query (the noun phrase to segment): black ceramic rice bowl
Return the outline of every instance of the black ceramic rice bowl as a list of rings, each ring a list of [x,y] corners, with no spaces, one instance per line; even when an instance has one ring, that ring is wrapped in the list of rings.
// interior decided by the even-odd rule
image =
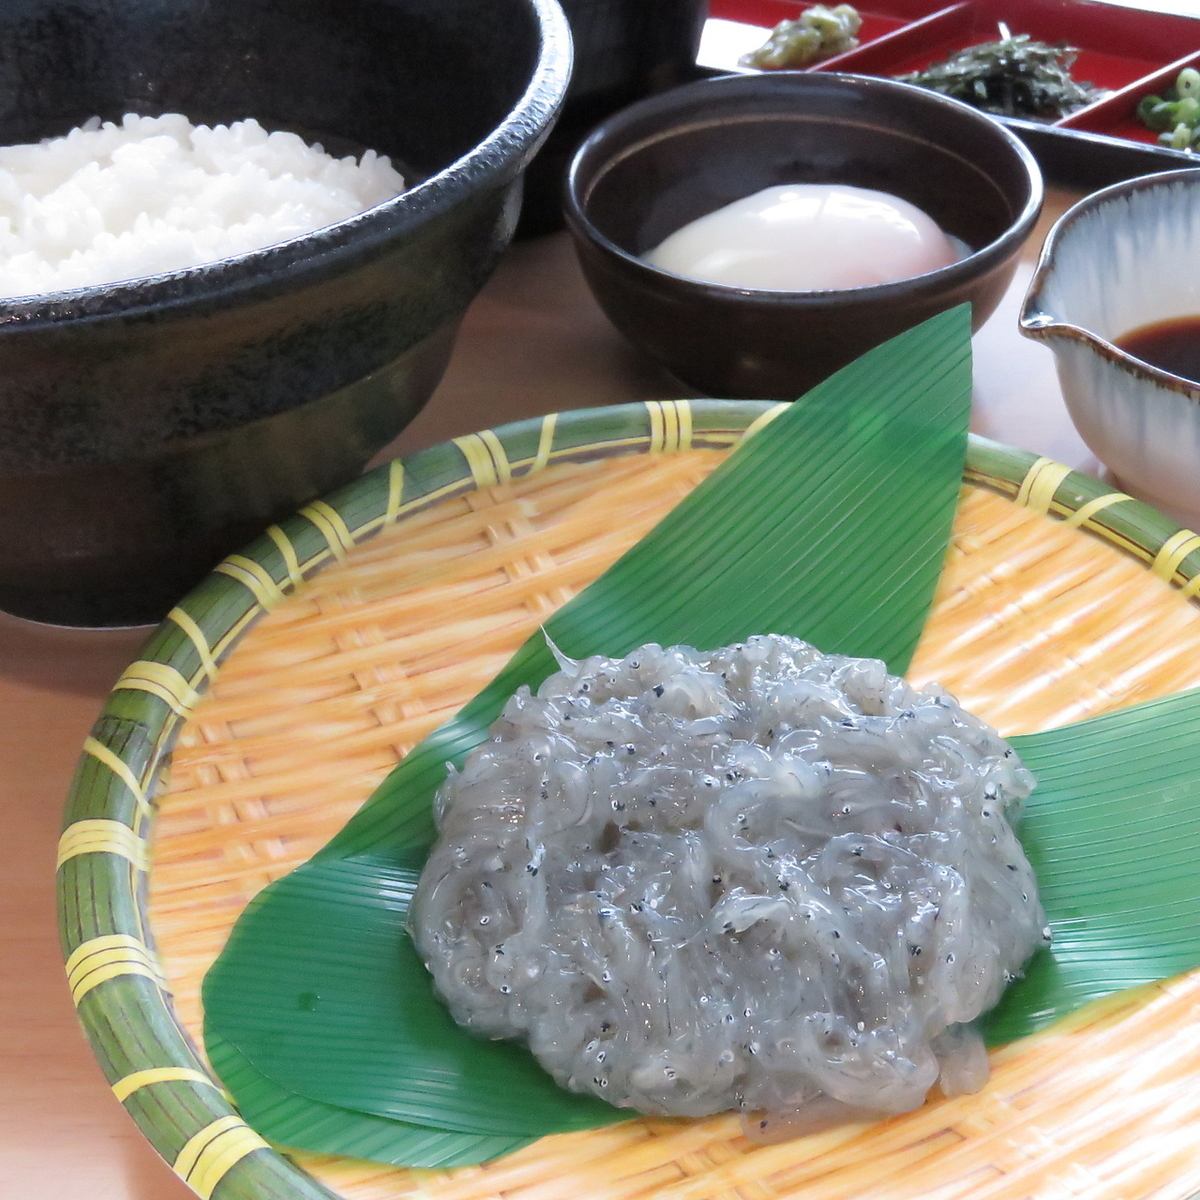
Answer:
[[[520,202],[521,172],[552,126],[569,76],[569,34],[556,0],[304,0],[12,0],[0,9],[0,144],[60,134],[89,117],[178,111],[207,124],[247,117],[320,140],[334,153],[369,147],[392,156],[414,188],[360,216],[272,248],[178,274],[0,303],[0,609],[44,620],[91,625],[155,620],[220,557],[276,518],[351,477],[420,410],[442,375],[462,313],[511,239]]]

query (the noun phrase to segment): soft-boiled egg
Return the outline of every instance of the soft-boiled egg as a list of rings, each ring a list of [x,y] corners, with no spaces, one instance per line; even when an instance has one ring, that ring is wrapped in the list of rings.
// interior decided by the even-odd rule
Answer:
[[[964,256],[961,249],[924,211],[900,197],[880,191],[839,184],[793,184],[767,188],[688,223],[644,256],[655,267],[705,282],[749,289],[780,291],[840,290],[889,283],[946,267]]]

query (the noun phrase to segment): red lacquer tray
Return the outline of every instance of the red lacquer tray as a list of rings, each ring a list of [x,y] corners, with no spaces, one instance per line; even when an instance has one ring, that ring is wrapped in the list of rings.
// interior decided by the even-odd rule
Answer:
[[[1100,0],[867,0],[855,5],[863,19],[858,48],[808,68],[891,77],[925,67],[959,49],[997,38],[1000,21],[1014,34],[1027,33],[1047,43],[1065,42],[1080,49],[1072,74],[1108,91],[1100,100],[1054,123],[1001,118],[1029,144],[1051,177],[1074,185],[1093,187],[1148,172],[1200,164],[1200,156],[1167,149],[1135,117],[1140,98],[1171,86],[1182,67],[1200,64],[1200,0],[1194,16],[1154,12]],[[803,0],[713,0],[700,56],[702,69],[749,71],[738,63],[740,55],[764,42],[768,30],[781,20],[796,17],[809,5]]]

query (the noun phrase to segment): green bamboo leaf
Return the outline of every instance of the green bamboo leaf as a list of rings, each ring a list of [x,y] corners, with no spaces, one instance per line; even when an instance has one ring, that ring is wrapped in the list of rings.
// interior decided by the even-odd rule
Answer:
[[[942,567],[961,483],[970,408],[971,365],[967,306],[960,306],[878,347],[816,387],[769,426],[769,435],[751,439],[606,572],[546,622],[545,631],[568,656],[623,655],[649,641],[712,648],[763,633],[797,633],[828,652],[883,659],[894,673],[903,674],[920,638]],[[434,836],[430,802],[449,762],[458,762],[483,739],[508,698],[522,683],[535,687],[558,667],[540,633],[528,641],[485,691],[411,752],[322,854],[343,855],[386,845],[428,845]]]
[[[590,1127],[630,1116],[589,1097],[563,1092],[523,1047],[513,1042],[477,1040],[458,1027],[433,992],[431,981],[404,930],[409,902],[425,859],[423,850],[401,855],[319,859],[290,874],[255,901],[252,911],[269,919],[249,924],[263,937],[234,937],[205,983],[205,1036],[221,1038],[236,1047],[251,1066],[287,1091],[324,1104],[465,1133],[518,1137]],[[499,1095],[520,1097],[519,1105],[497,1104]]]
[[[568,655],[621,655],[648,641],[713,647],[767,631],[800,635],[829,651],[885,659],[893,671],[903,672],[919,639],[941,568],[961,481],[970,403],[969,313],[960,307],[876,349],[815,389],[744,446],[604,575],[546,622],[546,632]],[[430,801],[447,768],[481,741],[509,695],[522,683],[535,687],[557,667],[540,633],[528,641],[490,686],[406,758],[348,826],[316,859],[263,892],[243,916],[205,983],[206,1035],[230,1043],[254,1069],[285,1090],[329,1106],[471,1133],[516,1137],[593,1125],[628,1115],[556,1087],[520,1046],[475,1040],[454,1025],[436,999],[402,929],[408,894],[433,831]]]
[[[397,1121],[315,1102],[286,1091],[257,1071],[232,1045],[213,1033],[206,1038],[206,1049],[213,1068],[237,1098],[241,1115],[263,1136],[282,1147],[387,1163],[393,1165],[435,1169],[473,1165],[494,1159],[529,1144],[530,1140],[456,1133]]]
[[[1038,782],[1020,833],[1035,872],[1053,935],[1052,952],[1038,955],[1023,980],[1009,988],[986,1024],[992,1043],[1012,1041],[1097,998],[1181,973],[1200,965],[1200,691],[1191,691],[1059,729],[1010,739]]]
[[[1039,878],[1043,901],[1054,933],[1054,950],[1035,959],[1024,980],[1012,986],[985,1023],[989,1041],[996,1045],[1026,1035],[1093,1000],[1180,973],[1200,963],[1200,872],[1196,868],[1196,849],[1200,844],[1200,692],[1194,691],[1064,728],[1012,740],[1039,780],[1021,834]],[[330,872],[316,887],[323,897],[345,897],[360,866],[353,860],[325,860],[310,869]],[[303,977],[321,987],[361,986],[379,970],[379,954],[368,950],[366,960],[346,972]],[[362,909],[353,903],[342,915],[353,927],[322,921],[306,931],[316,944],[330,935],[356,938],[368,932]],[[286,951],[276,959],[264,956],[245,966],[241,978],[248,985],[292,968],[295,960]],[[413,963],[391,962],[385,991],[401,990],[424,976]],[[420,871],[416,857],[406,870],[377,870],[375,880],[388,875],[406,900]],[[404,901],[382,909],[381,935],[398,927],[407,911]],[[351,1046],[349,1060],[335,1063],[351,1080],[368,1065],[354,1061],[358,1048]],[[403,1140],[385,1161],[411,1161]],[[317,946],[300,949],[306,960]],[[429,1014],[444,1017],[439,1004]],[[550,1099],[564,1095],[551,1086]],[[323,1149],[309,1138],[303,1145]]]

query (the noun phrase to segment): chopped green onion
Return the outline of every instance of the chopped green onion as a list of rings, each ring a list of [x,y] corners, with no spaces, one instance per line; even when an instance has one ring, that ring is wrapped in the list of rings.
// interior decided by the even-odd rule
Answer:
[[[1147,128],[1159,133],[1158,143],[1172,149],[1189,151],[1200,142],[1200,71],[1186,67],[1178,76],[1174,85],[1161,95],[1147,95],[1140,100],[1137,107],[1137,117]]]

